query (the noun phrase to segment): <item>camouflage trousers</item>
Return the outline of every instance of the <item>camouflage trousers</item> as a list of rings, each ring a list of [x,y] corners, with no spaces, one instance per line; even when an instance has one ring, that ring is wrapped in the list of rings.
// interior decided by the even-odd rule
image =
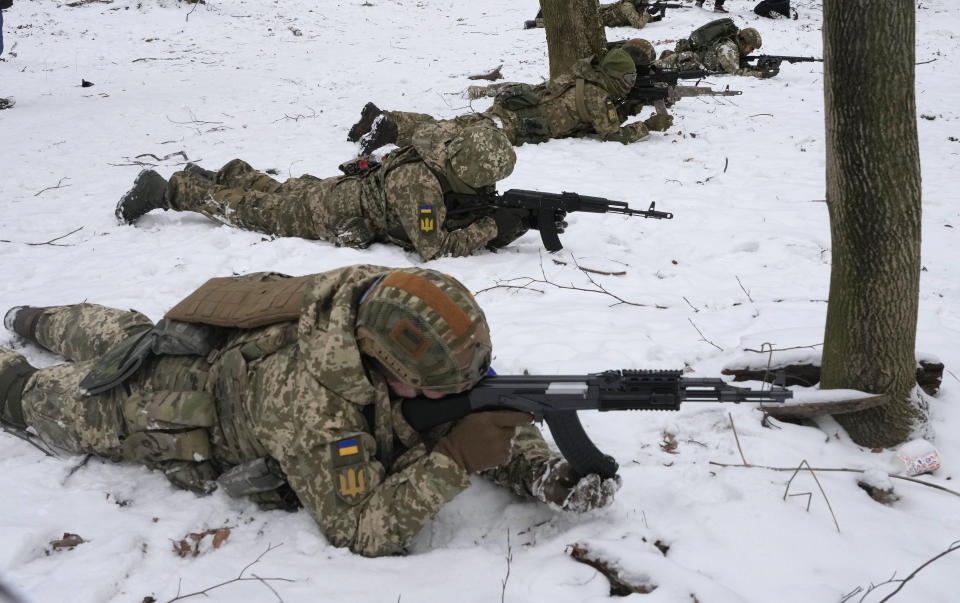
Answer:
[[[203,358],[192,356],[165,356],[151,360],[134,376],[122,385],[98,395],[83,395],[79,384],[100,357],[116,345],[151,328],[153,323],[140,312],[120,310],[92,304],[47,307],[37,323],[36,339],[40,346],[66,358],[68,362],[41,369],[32,375],[24,387],[21,401],[24,421],[50,448],[70,454],[93,454],[117,461],[136,461],[161,470],[177,485],[202,492],[219,471],[206,459],[212,456],[207,429],[213,425],[216,405],[204,391],[208,366]],[[23,357],[15,352],[0,348],[0,369]]]
[[[308,175],[279,182],[236,158],[222,167],[212,179],[196,173],[183,171],[174,173],[169,180],[167,196],[173,210],[199,212],[215,221],[240,228],[272,235],[327,240],[340,245],[363,247],[372,243],[376,235],[365,215],[378,213],[371,197],[378,196],[360,178],[343,176],[323,179]]]
[[[479,125],[498,128],[506,135],[511,144],[517,145],[517,134],[511,120],[501,119],[499,123],[494,119],[495,115],[490,112],[467,114],[444,120],[439,120],[427,114],[413,112],[393,111],[384,111],[385,115],[396,123],[398,132],[396,144],[400,146],[410,146],[417,131],[425,125],[434,126],[448,133],[449,137],[452,137],[467,127]]]

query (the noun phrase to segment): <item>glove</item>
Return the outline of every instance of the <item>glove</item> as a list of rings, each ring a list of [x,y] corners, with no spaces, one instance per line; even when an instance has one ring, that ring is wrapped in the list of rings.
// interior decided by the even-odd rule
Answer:
[[[643,122],[650,131],[665,131],[673,125],[674,119],[672,115],[666,114],[658,114],[660,113],[652,115]]]
[[[553,218],[555,231],[559,234],[563,233],[568,224],[564,219],[567,213],[565,210],[559,209],[555,209]],[[527,225],[530,229],[539,230],[539,223],[536,214],[530,213],[526,219]]]
[[[622,481],[619,475],[606,479],[594,474],[580,477],[564,458],[554,457],[544,461],[535,471],[538,474],[531,487],[531,493],[536,499],[564,510],[580,513],[609,506],[614,501],[614,496],[621,486]]]
[[[531,216],[529,210],[509,208],[497,208],[492,217],[497,225],[497,236],[489,241],[487,246],[492,249],[496,249],[504,247],[523,235],[529,228],[529,220]]]
[[[758,62],[757,68],[753,75],[761,79],[765,79],[773,77],[779,73],[780,65],[778,62]]]
[[[449,457],[468,473],[474,473],[503,465],[510,459],[511,442],[515,435],[517,427],[528,424],[533,420],[530,414],[516,411],[502,410],[469,414],[455,424],[448,434],[439,440],[433,450]]]

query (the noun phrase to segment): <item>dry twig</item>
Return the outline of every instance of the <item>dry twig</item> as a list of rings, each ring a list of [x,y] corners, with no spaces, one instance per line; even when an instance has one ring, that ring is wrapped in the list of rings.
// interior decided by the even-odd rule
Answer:
[[[573,257],[573,261],[577,268],[583,272],[594,288],[579,287],[574,285],[565,285],[549,280],[546,276],[541,253],[540,262],[541,278],[530,277],[526,276],[494,281],[495,285],[473,292],[474,296],[484,292],[499,288],[516,289],[525,289],[543,293],[545,291],[529,287],[535,283],[546,284],[561,289],[604,294],[618,301],[610,306],[612,307],[621,304],[640,307],[654,307],[658,309],[667,309],[667,306],[653,305],[629,301],[609,291],[590,276],[590,272],[598,272],[590,270],[584,270]],[[516,281],[526,281],[521,284],[509,284]]]
[[[725,350],[711,341],[706,339],[702,332],[692,320],[688,317],[688,321],[697,331],[701,337],[700,341],[702,341],[711,345],[721,351]]]
[[[823,495],[836,527],[839,534],[840,530],[839,525],[828,498],[813,469],[804,458],[796,469],[794,473],[787,482],[783,500],[786,500],[789,489],[792,482],[803,466],[805,465],[814,479],[820,490],[822,495]],[[809,508],[809,499],[808,501],[808,510]]]
[[[275,546],[271,545],[252,562],[245,566],[239,573],[237,577],[206,588],[202,590],[182,595],[180,593],[180,585],[178,585],[178,590],[175,597],[166,602],[171,603],[192,597],[201,595],[206,596],[208,592],[226,585],[237,582],[250,581],[256,581],[265,585],[282,603],[282,600],[276,592],[267,582],[272,581],[294,582],[295,580],[284,578],[271,577],[265,578],[254,575],[250,577],[244,576],[245,572],[251,567],[257,563],[268,553],[282,545],[282,543]]]
[[[726,468],[737,467],[763,469],[775,471],[797,471],[796,467],[781,467],[747,464],[730,464],[713,461],[709,461],[709,464]],[[886,475],[893,479],[898,479],[919,484],[943,491],[954,495],[960,497],[960,492],[935,484],[914,478],[891,473]],[[865,469],[845,468],[828,468],[818,467],[816,468],[810,468],[814,471],[825,472],[842,472],[865,473]]]
[[[745,458],[739,439],[732,416],[732,413],[728,413],[728,417],[730,421],[731,428],[733,432],[739,453],[744,466],[748,466],[749,465]]]
[[[492,70],[487,73],[481,74],[477,74],[468,76],[468,79],[474,80],[478,80],[482,79],[492,81],[504,78],[501,72],[503,65],[503,63],[496,68]]]
[[[578,544],[567,545],[571,548],[569,554],[574,560],[592,567],[606,577],[610,585],[610,596],[627,596],[634,593],[648,594],[655,589],[657,585],[639,584],[632,584],[620,578],[619,571],[608,562],[591,557],[588,549]]]
[[[53,186],[47,187],[41,190],[34,194],[35,197],[49,190],[64,188],[70,186],[69,184],[63,185],[64,180],[69,180],[69,177],[63,177],[59,179],[57,184]]]

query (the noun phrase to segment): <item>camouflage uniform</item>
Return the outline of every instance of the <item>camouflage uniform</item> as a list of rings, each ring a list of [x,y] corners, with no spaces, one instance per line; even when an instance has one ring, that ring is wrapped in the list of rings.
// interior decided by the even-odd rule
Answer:
[[[601,23],[606,27],[633,27],[637,29],[641,29],[653,19],[649,12],[644,8],[638,11],[636,6],[634,0],[622,0],[609,4],[601,4],[599,7],[599,15]]]
[[[539,143],[551,139],[595,135],[606,141],[615,141],[628,144],[645,138],[650,133],[643,122],[635,122],[622,127],[625,117],[619,115],[614,100],[625,94],[624,90],[610,90],[613,86],[605,75],[587,59],[582,59],[575,64],[571,72],[536,86],[525,84],[511,84],[501,88],[490,108],[482,113],[466,115],[447,120],[438,120],[426,114],[385,110],[385,115],[398,125],[397,145],[411,144],[421,127],[441,128],[450,133],[478,123],[500,126],[512,144]]]
[[[757,69],[749,67],[741,67],[741,52],[736,38],[725,38],[716,41],[704,49],[691,49],[688,39],[681,39],[677,41],[674,51],[664,51],[659,59],[653,62],[654,66],[667,69],[704,69],[708,71],[733,75],[763,78],[771,75]]]
[[[355,335],[358,300],[374,281],[392,269],[361,264],[303,278],[299,318],[250,329],[222,328],[219,342],[207,356],[161,355],[148,360],[135,376],[107,393],[84,397],[77,387],[99,356],[128,337],[148,330],[152,323],[142,314],[89,304],[47,308],[37,324],[36,341],[72,362],[37,370],[23,387],[22,408],[26,423],[50,446],[75,454],[90,453],[116,460],[140,462],[163,471],[175,484],[201,492],[212,490],[214,479],[228,468],[260,459],[276,459],[287,485],[252,497],[268,506],[283,506],[293,492],[332,544],[369,556],[399,553],[428,520],[469,484],[469,474],[445,454],[430,451],[444,428],[420,435],[406,423],[382,376],[365,370]],[[555,457],[533,426],[519,430],[509,464],[486,473],[499,483],[529,497],[537,466]],[[0,370],[24,361],[20,354],[0,348]],[[264,282],[285,279],[282,275],[259,273],[240,278]]]
[[[275,235],[327,240],[339,246],[365,247],[375,242],[392,243],[417,252],[424,261],[445,255],[466,256],[483,247],[498,234],[493,218],[481,217],[470,223],[453,225],[447,222],[443,196],[445,183],[451,180],[447,171],[443,133],[424,137],[426,144],[403,147],[388,154],[379,165],[356,174],[322,179],[307,175],[280,183],[238,159],[228,162],[212,180],[194,172],[184,171],[173,174],[168,185],[166,197],[171,209],[200,212],[217,221],[242,228]]]

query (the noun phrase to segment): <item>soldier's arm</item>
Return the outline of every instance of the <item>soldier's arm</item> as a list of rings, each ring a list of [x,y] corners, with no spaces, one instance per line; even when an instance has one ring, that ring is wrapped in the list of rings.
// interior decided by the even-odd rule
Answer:
[[[402,225],[414,248],[424,261],[447,255],[466,256],[483,247],[498,234],[493,218],[485,217],[461,229],[448,231],[445,226],[446,211],[441,187],[437,179],[423,163],[411,163],[394,169],[387,177],[384,189],[387,202],[398,214]]]
[[[637,29],[641,29],[650,21],[651,17],[647,11],[638,12],[632,1],[621,1],[618,5],[618,9],[625,20],[633,27]]]
[[[587,111],[593,131],[605,141],[613,141],[628,144],[646,137],[649,133],[644,123],[638,122],[621,127],[621,116],[618,112],[617,108],[604,89],[599,86],[589,83],[584,86],[584,105]]]
[[[524,497],[532,497],[531,487],[537,476],[537,469],[541,467],[544,462],[559,455],[551,450],[543,438],[538,428],[533,425],[528,425],[518,429],[516,435],[513,440],[510,461],[502,466],[481,473],[496,483],[511,490],[518,495]]]
[[[716,51],[718,62],[722,69],[727,73],[733,75],[743,76],[762,77],[762,73],[756,69],[740,66],[740,53],[736,42],[728,40],[717,46]]]
[[[383,466],[376,458],[376,445],[359,408],[317,385],[308,404],[299,397],[287,404],[287,411],[298,406],[289,417],[297,422],[291,425],[281,420],[271,431],[270,452],[280,463],[293,490],[331,543],[365,556],[379,556],[399,553],[441,508],[469,485],[469,476],[454,461],[439,453],[428,454],[399,472],[386,476]],[[322,416],[317,416],[317,407],[325,410]]]

